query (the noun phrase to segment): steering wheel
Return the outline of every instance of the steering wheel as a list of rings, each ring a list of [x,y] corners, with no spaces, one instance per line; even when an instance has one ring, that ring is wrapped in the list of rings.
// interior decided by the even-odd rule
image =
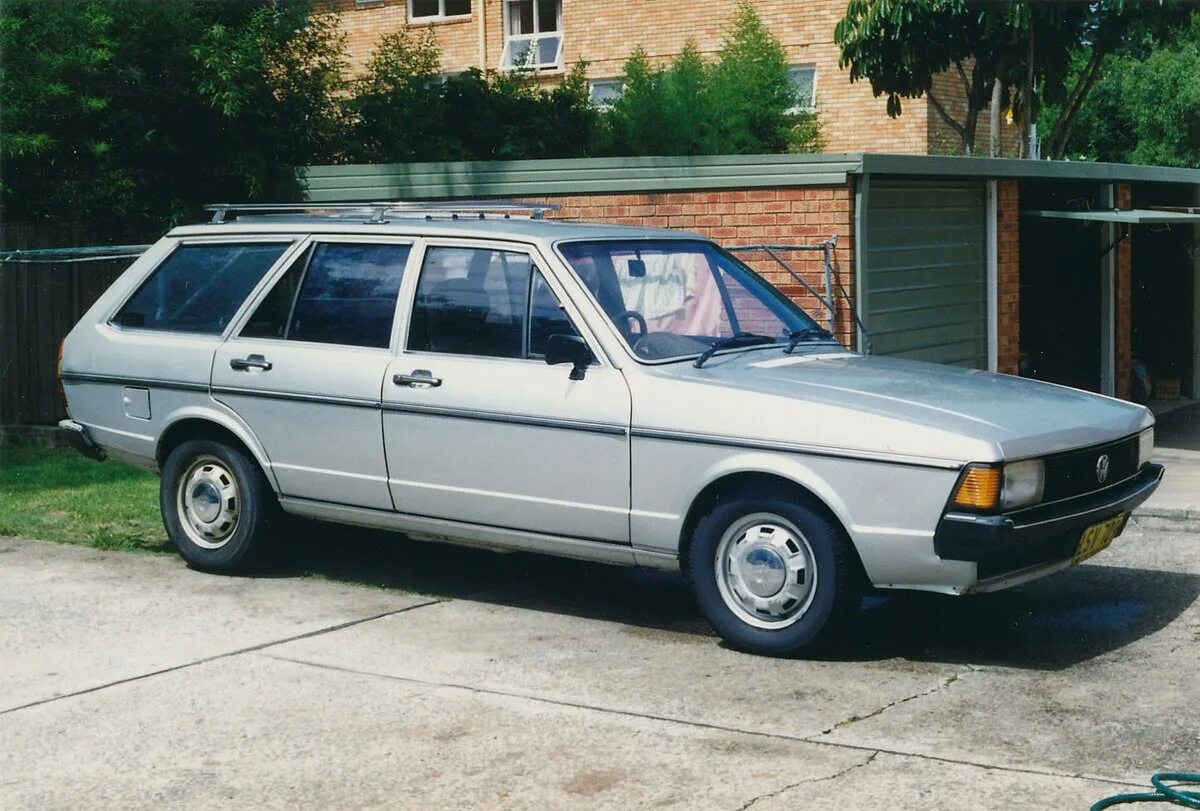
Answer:
[[[634,310],[624,310],[612,316],[613,321],[623,333],[625,333],[632,339],[634,338],[638,339],[643,338],[648,334],[648,326],[646,320],[643,315]],[[628,327],[628,323],[630,319],[636,321],[639,327],[639,332],[635,337]]]

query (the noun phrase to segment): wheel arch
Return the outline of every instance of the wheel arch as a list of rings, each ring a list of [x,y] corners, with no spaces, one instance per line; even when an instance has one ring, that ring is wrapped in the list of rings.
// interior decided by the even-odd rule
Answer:
[[[842,514],[844,506],[823,482],[815,481],[810,477],[791,475],[766,466],[744,466],[739,469],[720,471],[710,479],[691,501],[680,529],[679,548],[680,571],[688,572],[690,552],[696,528],[701,519],[723,500],[748,492],[758,494],[771,493],[794,499],[824,515],[845,533],[860,567],[863,563],[848,528],[849,524]]]
[[[160,470],[170,452],[181,443],[192,439],[205,438],[227,442],[243,450],[255,460],[263,471],[272,488],[278,493],[278,485],[274,477],[269,457],[248,427],[226,414],[208,409],[189,408],[171,415],[159,436],[156,445],[156,462]]]

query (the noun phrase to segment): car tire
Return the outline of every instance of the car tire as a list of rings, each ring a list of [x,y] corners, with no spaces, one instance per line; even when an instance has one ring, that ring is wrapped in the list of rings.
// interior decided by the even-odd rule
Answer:
[[[242,450],[217,440],[197,439],[183,442],[169,453],[163,466],[160,487],[160,506],[167,534],[187,563],[198,569],[217,572],[244,571],[263,559],[267,543],[267,526],[279,510],[274,494],[259,465]]]
[[[813,651],[825,645],[861,603],[862,587],[861,565],[844,530],[830,515],[789,495],[768,493],[759,495],[745,494],[721,501],[696,524],[687,570],[700,608],[718,633],[730,645],[743,651],[783,657]]]

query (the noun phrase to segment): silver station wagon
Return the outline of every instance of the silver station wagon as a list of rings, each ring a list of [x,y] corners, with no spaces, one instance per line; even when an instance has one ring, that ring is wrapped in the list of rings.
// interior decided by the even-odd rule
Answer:
[[[190,565],[215,572],[242,568],[266,545],[277,512],[394,530],[415,538],[683,571],[705,615],[731,645],[756,652],[786,655],[828,640],[870,587],[958,594],[1001,589],[1069,567],[1108,546],[1160,481],[1163,468],[1151,462],[1154,420],[1139,406],[1071,389],[978,371],[854,353],[733,255],[704,238],[673,231],[547,220],[531,204],[423,208],[413,203],[316,210],[241,206],[218,208],[211,223],[174,229],[148,251],[101,297],[65,340],[60,371],[72,418],[61,425],[81,450],[161,471],[161,509],[168,534]]]

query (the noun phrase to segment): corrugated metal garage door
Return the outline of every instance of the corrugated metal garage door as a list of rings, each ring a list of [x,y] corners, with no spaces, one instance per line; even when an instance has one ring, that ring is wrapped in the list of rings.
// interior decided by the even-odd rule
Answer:
[[[927,182],[916,180],[883,180],[872,177],[867,196],[862,283],[862,313],[875,353],[987,369],[988,355],[986,211],[986,187],[984,182]]]

